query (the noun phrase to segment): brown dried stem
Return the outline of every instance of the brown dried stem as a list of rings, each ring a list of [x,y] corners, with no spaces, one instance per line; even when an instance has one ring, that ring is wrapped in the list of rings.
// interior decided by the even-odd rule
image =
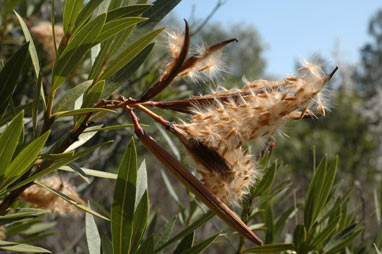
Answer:
[[[146,134],[139,124],[138,119],[133,112],[131,108],[126,107],[127,112],[131,115],[135,128],[135,132],[140,140],[154,155],[158,159],[192,192],[197,196],[212,210],[224,221],[233,228],[243,235],[249,240],[258,245],[262,245],[263,243],[237,216],[233,211],[229,209],[226,205],[211,193],[209,189],[194,176],[179,162],[154,139],[150,136]]]
[[[157,82],[150,88],[143,93],[140,98],[140,101],[145,101],[149,100],[153,98],[161,92],[168,86],[170,85],[172,81],[176,78],[180,71],[185,60],[186,59],[189,48],[190,42],[190,36],[188,23],[185,19],[185,29],[184,40],[182,48],[180,51],[178,56],[176,57],[171,65],[172,66],[170,70]]]

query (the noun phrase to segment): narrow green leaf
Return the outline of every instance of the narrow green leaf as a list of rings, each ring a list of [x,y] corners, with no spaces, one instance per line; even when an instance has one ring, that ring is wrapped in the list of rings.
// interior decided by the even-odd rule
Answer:
[[[34,140],[20,152],[5,171],[4,180],[1,187],[8,186],[16,181],[17,177],[22,175],[27,172],[27,171],[35,161],[42,148],[43,148],[50,134],[50,129],[41,136]]]
[[[101,14],[89,22],[81,28],[78,32],[73,35],[73,37],[60,55],[57,61],[54,66],[53,73],[53,90],[57,89],[75,68],[79,64],[81,59],[90,48],[94,46],[94,42],[96,38],[100,32],[104,24],[106,18],[106,14]]]
[[[179,233],[161,246],[156,249],[156,251],[160,251],[174,242],[175,242],[189,235],[197,229],[203,225],[215,216],[215,213],[211,212],[213,211],[208,211],[207,213],[202,216],[197,220],[193,223],[185,228]]]
[[[169,147],[174,155],[176,159],[180,161],[181,159],[180,153],[177,146],[175,145],[173,141],[168,134],[168,132],[157,123],[154,123],[155,126],[159,131],[167,143]]]
[[[280,239],[281,235],[281,234],[288,219],[291,218],[296,211],[298,209],[293,206],[292,206],[289,208],[278,217],[274,225],[275,237],[275,239]]]
[[[101,80],[94,84],[84,95],[84,97],[82,107],[83,108],[91,107],[100,100],[105,84],[105,80]]]
[[[28,208],[22,208],[18,210],[10,210],[5,213],[1,213],[0,218],[0,225],[8,224],[14,222],[24,220],[22,219],[35,218],[45,214],[49,213],[49,211],[40,209]]]
[[[124,81],[131,77],[138,69],[141,66],[152,50],[154,46],[154,43],[152,43],[147,46],[136,56],[127,64],[121,69],[111,77],[112,82],[109,82],[107,86],[105,88],[102,98],[106,98],[107,97],[124,84],[123,81]]]
[[[81,108],[90,108],[92,107],[99,101],[104,88],[105,82],[106,81],[102,80],[96,83],[88,89],[85,93],[83,98],[83,102],[81,106]],[[78,128],[85,119],[86,115],[81,115],[76,121],[75,127],[73,128]]]
[[[23,127],[23,121],[24,111],[22,111],[14,117],[12,121],[0,136],[0,180],[4,176],[6,168],[7,168],[13,156],[17,146]]]
[[[11,191],[20,187],[48,174],[53,172],[69,163],[74,161],[93,151],[99,147],[103,146],[103,145],[111,143],[113,141],[107,141],[102,143],[98,144],[86,149],[75,155],[71,158],[65,159],[61,161],[55,163],[51,166],[37,173],[18,183],[11,187],[11,188],[7,189],[7,191]],[[1,195],[5,193],[1,192],[0,195]]]
[[[149,33],[142,37],[130,46],[125,50],[113,61],[109,64],[101,76],[100,79],[105,79],[109,77],[115,73],[119,70],[129,62],[136,56],[154,39],[166,28],[161,28]]]
[[[74,156],[74,151],[70,151],[70,152],[55,154],[41,154],[40,157],[45,160],[57,160],[69,158]]]
[[[89,254],[100,254],[101,248],[101,240],[97,227],[94,217],[90,213],[86,213],[85,217],[86,237],[87,242],[88,246]],[[90,208],[90,203],[88,203],[88,207]]]
[[[107,112],[116,113],[116,111],[108,109],[102,108],[82,108],[80,109],[68,111],[57,112],[53,115],[58,118],[71,116],[87,114],[87,113],[100,112]]]
[[[89,178],[88,177],[84,171],[79,167],[72,163],[69,163],[69,167],[73,169],[75,173],[77,173],[85,182],[89,184],[90,182]]]
[[[116,180],[117,179],[117,175],[113,173],[101,171],[90,169],[81,168],[84,173],[89,176],[100,177],[100,178],[111,179]],[[63,166],[59,169],[62,170],[67,171],[74,172],[74,170],[68,166]]]
[[[132,127],[134,127],[133,124],[124,124],[122,125],[117,125],[109,126],[101,128],[99,128],[91,131],[104,131],[111,130],[122,129]],[[88,131],[84,131],[83,133],[90,132]],[[142,126],[146,126],[146,127],[149,125],[140,125]]]
[[[175,225],[177,218],[176,216],[175,216],[159,229],[154,235],[154,242],[155,250],[156,250],[161,246],[165,244],[169,239]]]
[[[17,106],[15,109],[16,114],[20,113],[23,109],[25,112],[25,113],[29,113],[32,111],[33,103],[31,102],[29,102],[22,105]],[[8,113],[4,115],[4,116],[0,121],[0,128],[3,126],[8,124],[14,117],[13,113],[9,112]]]
[[[138,170],[137,174],[136,193],[136,201],[139,201],[140,201],[144,194],[148,189],[147,177],[147,173],[145,160],[143,160],[143,161],[139,167]],[[136,202],[135,207],[136,210],[139,202]]]
[[[277,253],[282,251],[293,250],[293,245],[289,243],[276,243],[274,244],[268,244],[258,247],[253,247],[245,250],[244,253]]]
[[[92,1],[88,1],[81,9],[75,21],[75,31],[81,28],[88,20],[96,9],[103,1],[104,0],[90,0]]]
[[[40,68],[39,61],[36,49],[31,35],[28,28],[23,19],[14,9],[14,12],[19,22],[23,32],[26,42],[29,42],[29,48],[28,48],[31,58],[35,73],[36,78],[39,76],[40,72]]]
[[[37,223],[41,223],[43,219],[39,218],[31,218],[29,219],[25,219],[21,221],[14,223],[13,224],[8,226],[7,229],[6,233],[7,237],[11,237],[17,235],[18,235],[26,231],[31,227]]]
[[[81,146],[91,139],[91,138],[95,136],[97,132],[96,129],[97,129],[101,126],[102,128],[102,125],[96,125],[98,126],[93,126],[86,128],[87,132],[79,135],[78,140],[68,147],[65,151],[66,152],[73,150]]]
[[[152,234],[150,237],[143,242],[138,251],[138,254],[153,254],[155,253],[154,248],[154,238]]]
[[[219,238],[220,233],[218,233],[202,241],[197,243],[192,247],[182,252],[182,254],[189,254],[200,253],[215,241],[218,236]]]
[[[119,56],[120,50],[123,46],[126,46],[130,44],[126,42],[130,39],[130,37],[130,36],[135,29],[136,25],[133,25],[122,31],[113,37],[107,49],[107,54],[111,60],[113,56],[117,56],[117,53]],[[135,36],[137,37],[131,37],[132,38],[137,38],[140,36]]]
[[[263,214],[263,218],[265,225],[267,229],[265,233],[265,243],[268,244],[273,242],[274,240],[274,214],[271,202],[267,202],[266,207],[265,205],[265,210]]]
[[[28,55],[27,52],[29,47],[29,43],[26,43],[15,52],[7,62],[1,70],[0,75],[0,84],[1,82],[0,91],[0,120],[3,116],[7,108],[8,103],[14,92],[21,72],[23,68],[26,59]]]
[[[253,191],[252,194],[253,197],[256,197],[263,194],[268,192],[272,185],[274,181],[277,169],[277,162],[275,162],[273,166],[270,167],[260,181],[256,186]]]
[[[81,204],[75,200],[68,196],[42,183],[36,181],[35,184],[45,189],[63,199],[69,203],[82,210],[104,220],[109,221],[109,219],[102,215],[94,211],[86,206]]]
[[[328,240],[336,229],[337,225],[338,225],[341,218],[341,213],[340,215],[334,218],[322,231],[322,232],[315,236],[312,243],[312,246],[317,246],[317,247],[324,243],[327,239]]]
[[[180,202],[180,200],[178,196],[166,174],[162,169],[161,171],[161,175],[165,184],[166,187],[170,195],[176,202],[178,205]]]
[[[334,254],[344,249],[351,244],[357,235],[361,232],[362,232],[363,228],[356,228],[355,225],[351,225],[346,229],[341,232],[332,238],[326,246],[325,245],[324,252],[326,254]]]
[[[127,18],[123,18],[112,20],[106,23],[105,24],[102,29],[100,33],[95,40],[95,43],[99,43],[104,41],[110,38],[120,32],[140,22],[147,20],[147,18],[135,17],[125,17]]]
[[[50,253],[52,252],[43,248],[27,244],[21,243],[11,242],[0,240],[0,249],[8,251],[18,252],[27,253]]]
[[[36,83],[34,91],[33,102],[32,114],[33,128],[33,133],[35,138],[37,135],[37,129],[38,113],[40,98],[42,90],[43,92],[42,79],[42,75],[43,74],[39,73]],[[45,106],[44,104],[44,108],[45,110]],[[44,96],[45,95],[41,96],[44,97]]]
[[[377,254],[382,254],[382,250],[378,250],[378,248],[376,244],[374,243],[373,245],[375,249]]]
[[[137,207],[134,214],[133,223],[133,231],[131,249],[131,253],[136,253],[136,251],[142,239],[145,232],[148,221],[149,215],[149,202],[148,191],[146,190],[143,194]]]
[[[108,238],[106,234],[104,234],[102,238],[101,246],[102,248],[102,254],[113,254],[113,249],[111,240]]]
[[[118,33],[111,39],[107,40],[103,43],[99,52],[95,60],[91,71],[88,78],[96,78],[100,74],[103,69],[105,64],[110,60],[115,53],[119,52],[121,47],[128,39],[135,27],[134,25]],[[150,5],[130,5],[114,9],[108,12],[107,19],[106,23],[116,18],[135,17],[140,16]],[[109,11],[112,5],[110,3]],[[136,38],[140,36],[136,36]]]
[[[103,69],[105,64],[109,61],[115,52],[118,52],[123,43],[128,39],[135,26],[132,26],[120,32],[112,38],[106,41],[101,44],[101,48],[96,57],[89,75],[89,79],[94,79],[100,74]],[[106,22],[110,21],[117,18],[132,17],[140,16],[142,12],[147,9],[151,5],[142,6],[144,5],[132,5],[130,6],[126,6],[114,9],[108,12]],[[110,4],[109,9],[111,8],[112,4]]]
[[[130,253],[131,247],[131,243],[133,232],[133,223],[136,192],[137,170],[137,156],[134,141],[134,139],[132,138],[125,153],[120,166],[116,185],[113,198],[112,211],[112,230],[113,252],[114,254],[121,253]]]
[[[64,33],[66,34],[71,31],[71,30],[74,26],[75,22],[83,4],[83,0],[66,0],[65,3],[63,15],[63,23]]]
[[[319,198],[317,208],[317,215],[319,214],[322,209],[323,209],[327,202],[327,200],[332,189],[334,182],[338,165],[338,156],[336,156],[336,159],[329,168],[325,171],[325,176],[321,190],[319,193]]]
[[[149,236],[154,234],[157,223],[158,217],[158,213],[157,211],[150,217],[149,222],[149,224],[147,230],[147,235]]]
[[[105,66],[110,60],[109,49],[113,40],[111,39],[110,39],[100,44],[97,44],[99,48],[100,48],[98,52],[93,52],[96,53],[96,56],[92,56],[93,60],[92,59],[93,62],[91,70],[89,74],[88,79],[95,79],[99,80],[99,76],[100,74],[103,70]],[[110,86],[108,84],[106,87]],[[92,50],[91,53],[93,53]],[[95,48],[94,46],[93,49]]]
[[[134,4],[136,5],[121,6],[123,7],[116,8],[108,12],[106,22],[108,22],[112,20],[127,17],[134,17],[138,16],[152,6],[151,4]]]
[[[111,10],[116,8],[120,6],[122,1],[123,0],[109,0],[108,10]]]
[[[173,253],[176,254],[180,254],[184,251],[192,247],[193,242],[195,233],[195,231],[192,231],[192,232],[183,238],[180,242],[176,248]]]
[[[63,111],[69,109],[82,94],[89,88],[92,83],[92,80],[88,80],[74,87],[65,93],[65,94],[60,100],[57,104],[57,106],[55,110],[57,112]]]
[[[34,223],[31,225],[26,229],[21,232],[26,235],[37,234],[45,231],[50,230],[57,225],[57,223],[53,221],[54,222],[44,222]],[[8,234],[7,235],[8,237]],[[9,236],[10,238],[10,235]]]
[[[157,1],[153,2],[153,6],[149,8],[146,12],[144,12],[142,16],[150,19],[144,22],[139,25],[140,28],[145,27],[153,27],[159,23],[180,1],[181,0],[174,0],[170,1],[166,0],[155,0]]]
[[[311,183],[309,184],[308,191],[306,195],[306,198],[304,212],[304,224],[308,230],[309,233],[311,227],[313,223],[316,218],[316,214],[317,210],[319,193],[323,184],[324,179],[325,175],[326,167],[327,160],[325,155],[323,159],[322,159],[314,173]]]
[[[306,238],[306,230],[304,225],[298,224],[295,228],[293,234],[293,243],[295,247],[296,250],[298,250],[301,245],[305,242]]]

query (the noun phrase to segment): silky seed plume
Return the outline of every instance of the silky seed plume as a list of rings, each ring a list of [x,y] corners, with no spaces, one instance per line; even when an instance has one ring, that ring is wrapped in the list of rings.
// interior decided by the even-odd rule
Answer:
[[[198,172],[201,177],[201,181],[218,197],[224,202],[234,205],[248,192],[251,185],[255,183],[259,175],[252,157],[243,147],[247,143],[252,140],[256,141],[265,136],[274,134],[288,119],[295,119],[296,115],[301,118],[308,114],[315,114],[310,109],[316,109],[324,116],[326,106],[321,96],[323,88],[333,74],[326,76],[319,65],[309,64],[299,70],[299,76],[286,78],[282,81],[273,81],[259,80],[247,83],[242,89],[219,91],[207,96],[215,98],[209,107],[202,108],[195,105],[194,114],[190,122],[172,126],[182,142],[188,148],[198,167]],[[208,151],[214,151],[217,156],[213,159],[221,162],[216,164],[210,163],[211,158],[207,158],[213,153]],[[197,143],[199,148],[203,146],[204,152],[196,152],[190,140]]]
[[[32,185],[25,190],[21,195],[20,198],[24,200],[34,204],[34,207],[38,208],[47,209],[54,213],[62,216],[69,215],[79,215],[79,210],[75,207],[63,199],[59,197],[53,193],[37,185]],[[62,179],[55,175],[39,179],[40,182],[52,188],[57,190],[81,204],[83,205],[87,204],[79,197],[75,187],[64,179]]]

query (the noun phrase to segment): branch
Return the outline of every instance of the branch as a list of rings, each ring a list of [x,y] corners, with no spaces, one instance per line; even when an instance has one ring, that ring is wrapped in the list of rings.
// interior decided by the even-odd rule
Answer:
[[[222,1],[224,0],[218,0],[218,1],[213,9],[210,13],[201,23],[196,29],[191,32],[191,36],[200,32],[203,28],[209,21],[218,10],[221,7],[229,0]]]

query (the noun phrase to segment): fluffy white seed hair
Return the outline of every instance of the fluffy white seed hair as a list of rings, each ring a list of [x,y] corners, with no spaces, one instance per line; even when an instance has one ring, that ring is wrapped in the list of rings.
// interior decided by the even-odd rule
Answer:
[[[262,137],[274,134],[288,119],[302,117],[313,107],[320,109],[322,116],[326,112],[322,92],[328,78],[322,70],[321,66],[309,63],[299,70],[299,76],[286,78],[282,81],[273,81],[259,80],[247,83],[242,89],[219,91],[207,96],[215,98],[214,103],[207,107],[195,106],[193,116],[190,122],[176,125],[191,137],[219,154],[232,169],[233,178],[228,179],[217,171],[206,167],[197,162],[201,181],[219,198],[224,202],[234,205],[248,192],[251,185],[255,183],[259,175],[251,155],[243,149],[243,145],[252,140],[258,140]]]

